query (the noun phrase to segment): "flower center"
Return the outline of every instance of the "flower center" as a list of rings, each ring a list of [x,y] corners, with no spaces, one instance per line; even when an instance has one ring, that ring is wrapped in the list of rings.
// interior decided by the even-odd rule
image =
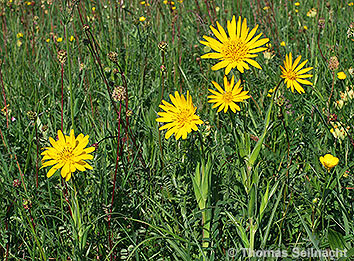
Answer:
[[[66,147],[64,147],[62,151],[57,154],[61,160],[66,161],[71,160],[73,156],[73,150],[70,145],[69,147],[68,144],[69,146],[68,142]]]
[[[223,53],[225,58],[230,60],[234,62],[237,62],[244,59],[247,54],[249,49],[245,43],[245,42],[240,39],[241,38],[237,38],[235,39],[227,41],[229,42],[224,43]]]
[[[296,80],[297,78],[297,76],[295,72],[291,70],[292,71],[288,71],[286,74],[286,78],[290,80]]]
[[[188,109],[184,109],[182,110],[181,110],[179,114],[177,116],[177,121],[179,125],[179,126],[183,126],[191,121],[190,112]]]
[[[226,103],[231,103],[233,99],[233,96],[232,91],[228,91],[230,92],[225,92],[223,95],[223,99],[225,102]]]

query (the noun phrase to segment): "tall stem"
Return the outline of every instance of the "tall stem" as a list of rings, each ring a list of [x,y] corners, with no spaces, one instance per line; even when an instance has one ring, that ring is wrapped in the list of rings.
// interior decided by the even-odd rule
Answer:
[[[68,75],[69,83],[70,101],[71,120],[71,128],[74,129],[74,118],[73,97],[72,78],[71,62],[70,58],[70,54],[69,41],[67,29],[66,25],[64,25],[65,34],[66,42],[66,49],[68,60]]]
[[[118,123],[118,129],[117,148],[116,157],[115,172],[113,182],[112,196],[110,209],[108,217],[108,235],[109,247],[110,253],[112,249],[112,241],[110,228],[111,222],[111,215],[113,207],[115,193],[116,181],[117,172],[118,168],[119,158],[120,138],[120,132],[121,116],[121,112],[122,106],[121,101],[119,106]],[[110,258],[112,261],[113,257],[113,253],[111,253],[111,257]]]

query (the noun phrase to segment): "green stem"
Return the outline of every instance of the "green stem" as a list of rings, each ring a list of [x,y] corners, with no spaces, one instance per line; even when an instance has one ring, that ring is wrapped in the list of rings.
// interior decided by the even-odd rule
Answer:
[[[65,34],[66,42],[66,50],[68,59],[68,75],[69,83],[70,101],[71,120],[71,129],[74,129],[74,114],[73,97],[72,78],[72,74],[71,65],[70,54],[69,41],[67,29],[66,25],[64,25]]]

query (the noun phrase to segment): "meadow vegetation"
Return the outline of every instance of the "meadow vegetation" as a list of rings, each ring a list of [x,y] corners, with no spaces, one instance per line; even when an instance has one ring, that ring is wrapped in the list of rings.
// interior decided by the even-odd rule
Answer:
[[[354,3],[349,1],[319,0],[289,1],[194,0],[51,1],[1,0],[0,5],[0,221],[0,259],[7,260],[237,260],[255,259],[254,251],[261,249],[289,251],[294,248],[324,250],[345,250],[348,261],[354,254],[353,185],[354,129]],[[240,249],[248,249],[246,257]]]

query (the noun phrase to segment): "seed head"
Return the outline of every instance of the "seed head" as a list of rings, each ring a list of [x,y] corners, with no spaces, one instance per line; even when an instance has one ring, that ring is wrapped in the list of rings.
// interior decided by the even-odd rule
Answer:
[[[168,44],[166,41],[162,41],[158,44],[158,48],[159,48],[161,52],[165,52],[167,50]]]
[[[125,100],[126,98],[126,91],[124,87],[122,86],[118,86],[114,88],[112,95],[112,97],[116,102]]]
[[[65,50],[60,50],[59,52],[58,50],[57,57],[57,58],[61,64],[65,64],[65,63],[67,59],[67,54]]]
[[[335,56],[331,57],[330,56],[329,63],[329,69],[333,71],[337,69],[339,66],[339,62],[337,57]]]
[[[110,60],[115,63],[118,63],[118,54],[115,52],[109,52],[108,55],[107,55]]]
[[[323,29],[325,25],[325,19],[324,18],[320,18],[318,21],[318,27],[321,29]]]
[[[32,121],[34,121],[37,117],[37,113],[32,111],[28,111],[27,114],[28,118]]]

